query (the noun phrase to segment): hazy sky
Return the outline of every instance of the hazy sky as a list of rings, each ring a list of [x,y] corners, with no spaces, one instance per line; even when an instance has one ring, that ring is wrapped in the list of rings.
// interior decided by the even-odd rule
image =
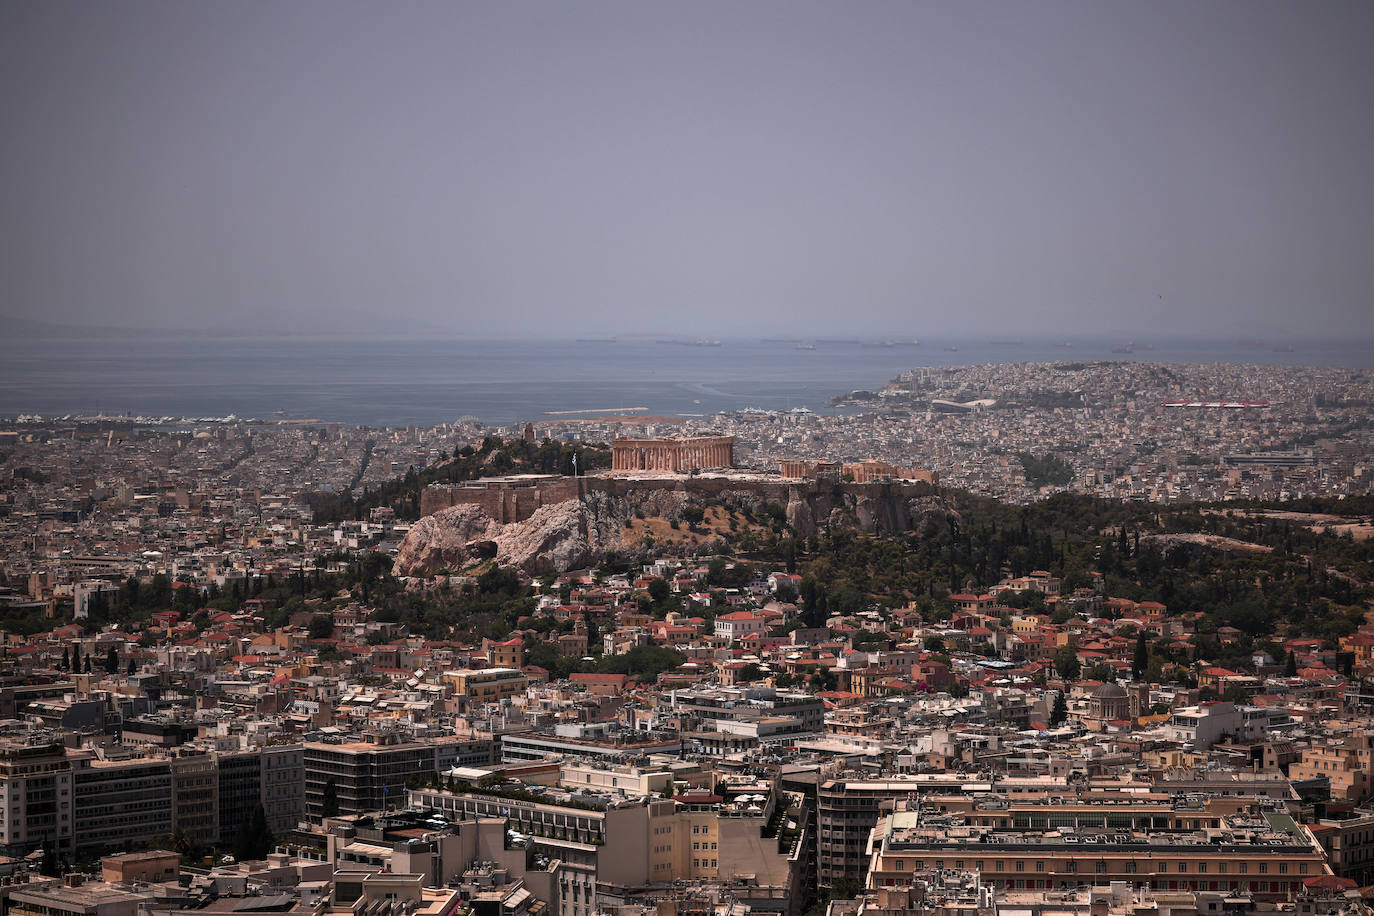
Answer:
[[[690,334],[1037,334],[1171,330],[1232,334],[1374,334],[1374,3],[1189,0],[1185,2],[762,2],[345,3],[341,2],[3,2],[0,12],[0,312],[36,319],[115,325],[282,327],[407,334],[436,329],[482,335]]]

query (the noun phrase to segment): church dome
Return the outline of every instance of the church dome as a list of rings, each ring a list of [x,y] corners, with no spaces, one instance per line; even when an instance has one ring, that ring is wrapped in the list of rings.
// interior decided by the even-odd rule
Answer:
[[[1103,683],[1094,689],[1091,695],[1092,699],[1118,699],[1127,697],[1128,695],[1125,689],[1115,682],[1108,681]]]

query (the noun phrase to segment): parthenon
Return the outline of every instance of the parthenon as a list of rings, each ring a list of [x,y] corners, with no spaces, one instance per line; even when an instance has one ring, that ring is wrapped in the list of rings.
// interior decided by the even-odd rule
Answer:
[[[682,473],[697,469],[731,467],[733,462],[733,436],[649,439],[645,440],[617,439],[612,442],[612,472],[654,471],[672,473]]]

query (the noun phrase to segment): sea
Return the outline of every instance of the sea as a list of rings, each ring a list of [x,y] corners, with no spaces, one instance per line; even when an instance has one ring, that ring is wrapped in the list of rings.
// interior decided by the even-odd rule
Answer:
[[[1133,360],[1169,363],[1233,363],[1374,369],[1374,347],[1367,341],[1330,340],[1279,344],[1245,341],[1071,339],[1067,340],[883,339],[733,339],[689,341],[642,339],[552,340],[358,340],[283,338],[268,340],[227,339],[0,340],[0,417],[125,416],[192,418],[306,419],[374,426],[434,425],[472,417],[491,425],[627,413],[657,416],[702,416],[746,408],[827,412],[826,401],[855,389],[874,389],[907,369],[1031,361]]]

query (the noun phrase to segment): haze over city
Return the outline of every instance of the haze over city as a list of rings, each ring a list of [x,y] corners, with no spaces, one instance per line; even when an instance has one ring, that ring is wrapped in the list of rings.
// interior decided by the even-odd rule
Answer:
[[[1374,54],[1374,3],[736,0],[436,3],[57,0],[0,4],[0,863],[0,916],[1374,916]]]
[[[0,157],[0,311],[18,318],[80,325],[519,337],[627,334],[1045,334],[1137,334],[1166,327],[1203,335],[1374,335],[1374,103],[1374,8],[1366,3],[940,3],[416,4],[403,9],[367,4],[6,4],[0,11],[0,99],[7,131]]]

